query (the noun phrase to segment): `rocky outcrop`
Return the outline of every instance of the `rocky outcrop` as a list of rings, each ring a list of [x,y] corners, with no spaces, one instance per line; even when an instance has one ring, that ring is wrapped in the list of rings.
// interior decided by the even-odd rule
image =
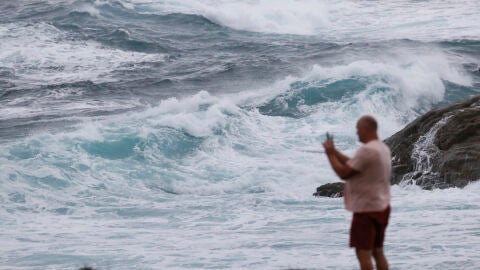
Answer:
[[[421,186],[426,189],[456,187],[465,187],[470,181],[480,180],[480,95],[467,100],[442,108],[431,111],[420,117],[392,136],[384,141],[392,151],[393,161],[392,184],[405,183],[413,183]]]
[[[85,266],[79,269],[80,270],[96,270],[92,267],[88,266]]]
[[[321,186],[317,188],[317,191],[312,195],[316,196],[335,197],[343,197],[343,193],[344,183],[342,182],[338,182],[334,183],[329,183]]]

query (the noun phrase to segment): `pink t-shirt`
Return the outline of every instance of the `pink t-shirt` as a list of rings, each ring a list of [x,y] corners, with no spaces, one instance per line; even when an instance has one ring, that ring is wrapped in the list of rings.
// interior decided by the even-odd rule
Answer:
[[[347,179],[344,189],[344,199],[346,209],[353,212],[360,212],[383,211],[390,203],[390,189],[391,167],[391,154],[389,148],[382,142],[378,140],[374,140],[365,144],[358,149],[354,157],[347,161],[347,165],[359,172]]]

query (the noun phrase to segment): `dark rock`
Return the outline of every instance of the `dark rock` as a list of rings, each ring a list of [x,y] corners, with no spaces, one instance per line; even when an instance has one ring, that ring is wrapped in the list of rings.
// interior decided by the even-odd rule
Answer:
[[[79,269],[80,270],[96,270],[92,267],[88,266],[85,266]]]
[[[343,197],[343,193],[344,183],[342,182],[338,182],[334,183],[329,183],[321,186],[317,188],[317,191],[312,195],[316,196],[334,197]]]
[[[420,117],[392,136],[384,141],[392,150],[392,184],[407,183],[413,183],[421,186],[426,189],[438,188],[463,187],[472,181],[480,180],[480,95],[467,100],[442,108],[431,111]]]

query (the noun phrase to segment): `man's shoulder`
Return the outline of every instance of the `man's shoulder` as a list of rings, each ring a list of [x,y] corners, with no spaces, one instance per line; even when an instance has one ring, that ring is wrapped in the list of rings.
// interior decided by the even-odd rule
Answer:
[[[390,154],[390,150],[388,146],[382,141],[378,140],[373,140],[375,141],[371,141],[366,144],[363,145],[364,148],[365,146],[365,151],[369,152],[382,153],[386,153]]]
[[[389,148],[383,141],[379,140],[373,140],[363,145],[363,147],[372,148],[380,148],[389,149]]]

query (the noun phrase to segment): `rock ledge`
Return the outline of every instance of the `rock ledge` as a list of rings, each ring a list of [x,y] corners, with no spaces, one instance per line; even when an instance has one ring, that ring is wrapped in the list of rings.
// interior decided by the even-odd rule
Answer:
[[[470,182],[480,180],[480,95],[439,109],[433,110],[418,118],[403,129],[384,141],[391,148],[393,160],[392,184],[409,183],[416,184],[426,189],[457,187],[462,188]]]
[[[334,183],[329,183],[318,187],[316,192],[312,194],[315,196],[336,197],[343,197],[343,193],[344,183],[342,182],[338,182]]]

